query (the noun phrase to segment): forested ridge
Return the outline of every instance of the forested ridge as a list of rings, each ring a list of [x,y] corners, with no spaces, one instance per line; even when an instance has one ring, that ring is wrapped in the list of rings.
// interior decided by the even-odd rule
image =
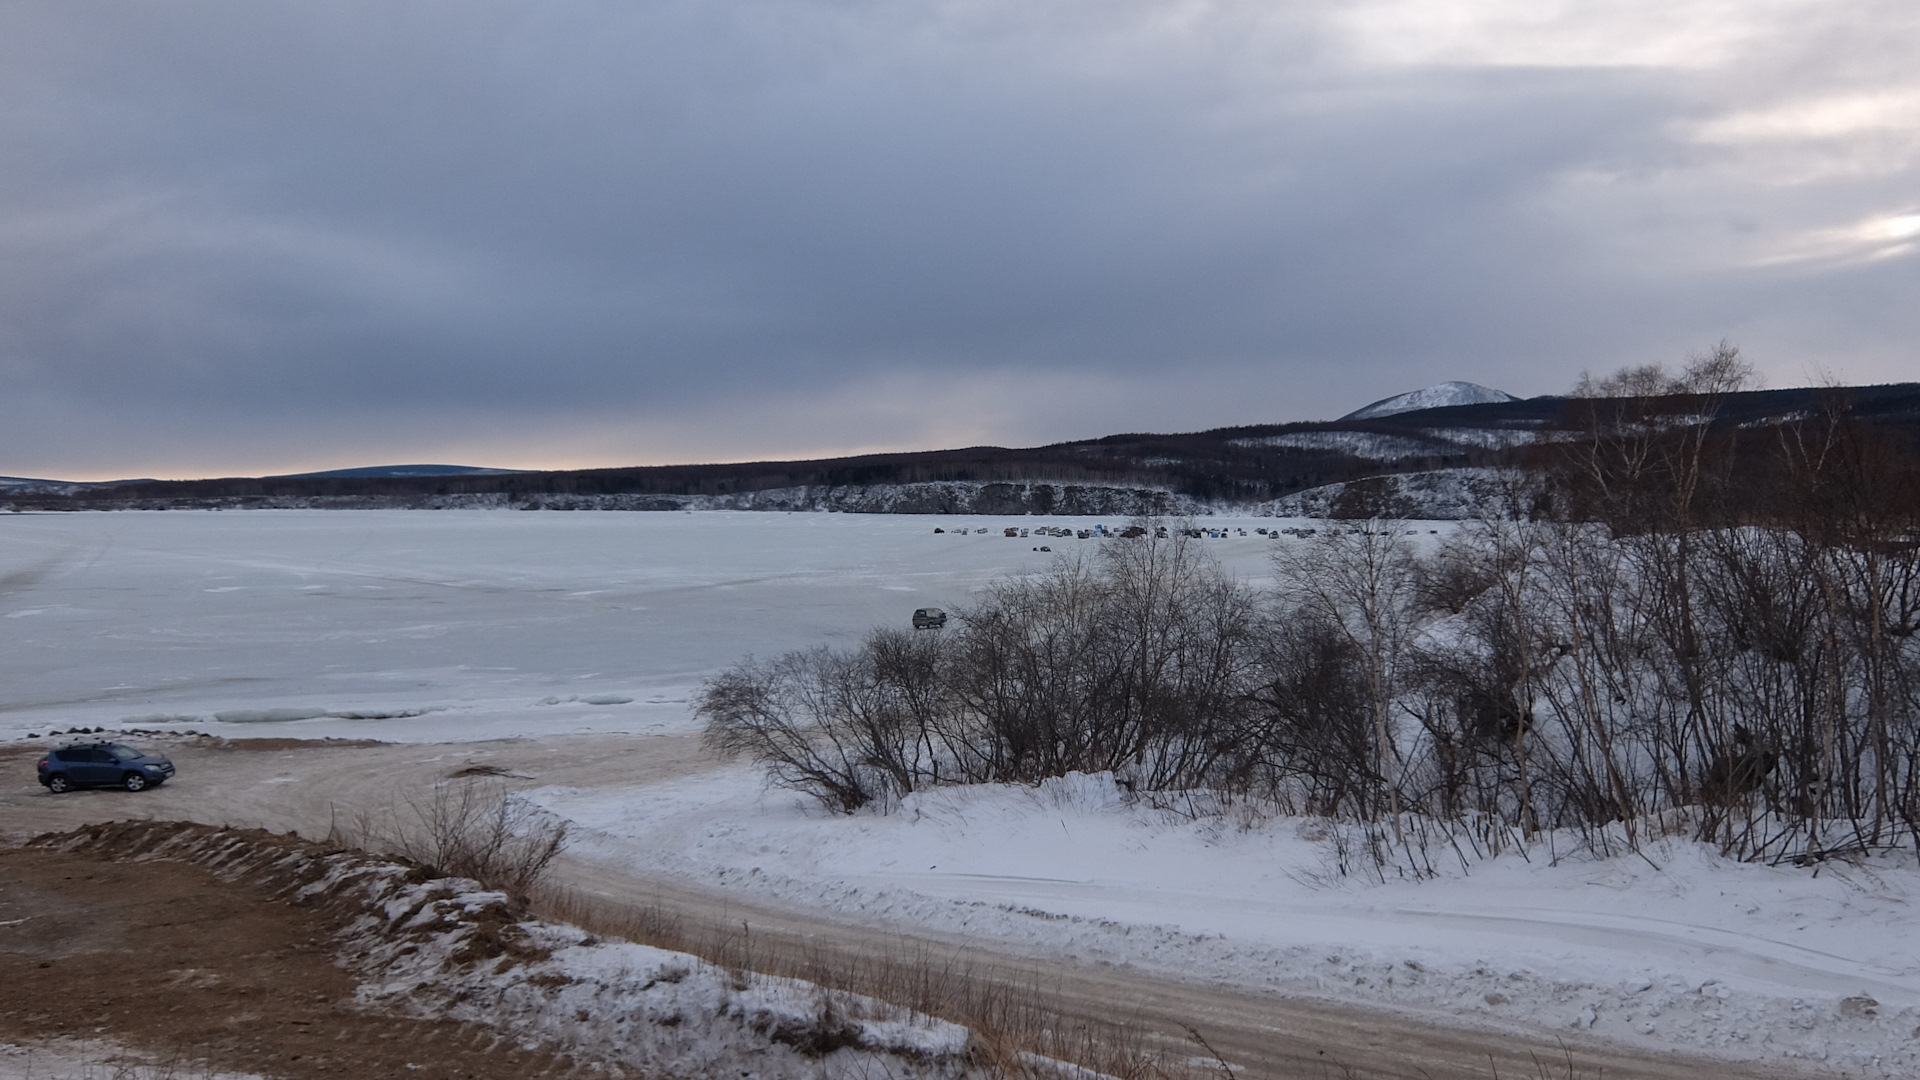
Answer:
[[[435,476],[227,478],[0,490],[0,504],[26,509],[237,507],[308,500],[317,505],[374,506],[444,505],[446,500],[487,498],[504,505],[550,506],[557,501],[620,497],[632,508],[675,509],[683,499],[805,488],[865,488],[883,485],[1044,483],[1114,489],[1149,489],[1219,506],[1250,505],[1321,486],[1373,476],[1526,464],[1535,436],[1579,429],[1591,401],[1575,396],[1429,409],[1370,420],[1235,427],[1188,434],[1125,434],[1032,448],[981,447],[810,460]],[[1719,396],[1713,425],[1758,439],[1839,399],[1856,421],[1910,437],[1920,430],[1920,383],[1889,386],[1732,392]],[[1028,499],[1011,512],[1062,512]],[[942,503],[906,503],[911,512],[943,512]]]

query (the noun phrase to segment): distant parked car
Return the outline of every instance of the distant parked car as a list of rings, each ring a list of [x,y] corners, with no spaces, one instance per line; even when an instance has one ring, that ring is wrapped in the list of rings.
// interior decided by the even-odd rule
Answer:
[[[922,608],[915,611],[912,618],[912,624],[915,629],[943,628],[949,618],[943,610],[937,608]]]
[[[55,795],[80,787],[118,787],[135,792],[159,785],[175,774],[175,765],[167,758],[148,754],[122,744],[98,741],[72,744],[58,748],[39,761],[37,766],[39,782]]]

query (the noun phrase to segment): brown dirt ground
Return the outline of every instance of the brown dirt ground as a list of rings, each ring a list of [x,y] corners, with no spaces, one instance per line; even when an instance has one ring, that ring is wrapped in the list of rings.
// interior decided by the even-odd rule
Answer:
[[[113,1040],[161,1059],[296,1080],[312,1077],[407,1077],[422,1080],[513,1080],[586,1074],[563,1056],[520,1048],[496,1032],[479,1026],[372,1013],[353,1004],[353,979],[333,963],[332,932],[321,915],[219,880],[197,867],[175,862],[111,862],[43,849],[0,849],[0,1041],[30,1043],[63,1037]]]

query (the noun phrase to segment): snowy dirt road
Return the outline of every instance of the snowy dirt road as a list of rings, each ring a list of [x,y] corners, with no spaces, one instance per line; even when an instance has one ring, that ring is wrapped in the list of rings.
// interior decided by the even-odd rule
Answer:
[[[927,947],[961,957],[970,968],[1051,991],[1062,1011],[1107,1019],[1133,1018],[1160,1039],[1198,1054],[1187,1029],[1195,1030],[1248,1077],[1339,1077],[1344,1067],[1366,1077],[1471,1077],[1535,1075],[1535,1061],[1559,1062],[1569,1050],[1581,1076],[1659,1080],[1789,1077],[1800,1073],[1606,1044],[1590,1037],[1450,1027],[1439,1015],[1389,1011],[1211,983],[1204,968],[1183,979],[1122,965],[1062,963],[1058,957],[1025,953],[1003,942],[923,928],[914,932],[816,908],[791,907],[686,878],[640,872],[628,860],[595,860],[588,844],[559,868],[564,884],[604,902],[664,910],[692,929],[749,927],[760,956],[782,949],[858,962]],[[273,740],[228,743],[190,738],[162,746],[182,767],[179,781],[134,797],[115,790],[48,796],[29,779],[35,746],[16,743],[0,750],[0,828],[8,839],[100,821],[129,818],[180,819],[324,836],[332,822],[363,809],[376,811],[461,770],[481,765],[510,787],[529,789],[561,783],[578,790],[627,788],[696,775],[717,767],[692,736],[597,736],[441,744],[382,744]]]

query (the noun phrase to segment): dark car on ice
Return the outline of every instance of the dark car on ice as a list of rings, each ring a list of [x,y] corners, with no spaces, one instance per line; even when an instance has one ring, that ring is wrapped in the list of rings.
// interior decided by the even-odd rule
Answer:
[[[38,781],[55,794],[82,787],[117,787],[136,792],[159,785],[176,774],[174,764],[165,757],[150,755],[122,744],[100,741],[70,744],[54,750],[38,762]]]
[[[922,608],[916,610],[912,617],[912,624],[915,629],[937,629],[945,626],[948,616],[943,610],[936,608]]]

